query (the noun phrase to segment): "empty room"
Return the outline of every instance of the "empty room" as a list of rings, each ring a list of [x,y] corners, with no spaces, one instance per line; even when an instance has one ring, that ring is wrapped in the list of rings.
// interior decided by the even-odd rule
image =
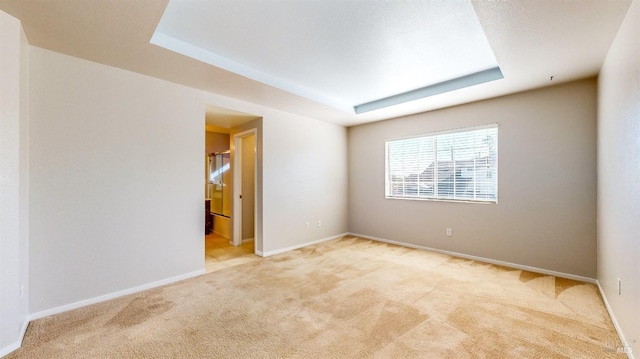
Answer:
[[[35,358],[636,358],[640,345],[640,0],[462,0],[372,1],[91,0],[0,0],[0,358]]]

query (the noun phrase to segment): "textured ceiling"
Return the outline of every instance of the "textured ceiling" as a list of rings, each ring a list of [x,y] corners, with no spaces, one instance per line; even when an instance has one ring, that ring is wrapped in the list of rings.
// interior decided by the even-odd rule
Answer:
[[[255,1],[195,1],[171,0],[150,42],[244,76],[353,114],[355,106],[494,68],[498,66],[470,1],[429,2],[361,1],[284,1],[277,2]]]
[[[597,75],[609,48],[632,0],[599,0],[473,1],[472,5],[480,25],[504,76],[503,80],[489,82],[362,114],[356,115],[237,74],[154,45],[150,41],[168,4],[167,0],[67,0],[63,1],[41,0],[0,0],[0,9],[21,20],[30,44],[73,56],[139,73],[288,112],[348,126],[466,103]],[[296,14],[268,27],[282,28],[308,22],[317,14]],[[392,23],[381,22],[387,24],[370,33],[371,38],[379,38],[389,31],[394,32]],[[293,57],[281,50],[270,57],[286,62]],[[336,61],[351,56],[348,50],[339,48],[334,52],[340,55]],[[432,6],[445,1],[425,0],[411,3]],[[390,1],[372,0],[360,4],[383,4]],[[207,3],[231,5],[227,1],[212,0]],[[239,12],[231,21],[244,21]],[[294,1],[283,0],[275,3],[292,5]],[[287,52],[296,54],[296,47],[285,48]],[[261,38],[250,38],[248,43],[258,43]],[[335,1],[334,6],[351,2]],[[331,24],[327,23],[326,31],[331,32]],[[269,34],[271,30],[265,28],[262,33]],[[430,23],[423,23],[428,32]],[[276,44],[278,39],[268,38]],[[356,22],[358,17],[350,14]]]

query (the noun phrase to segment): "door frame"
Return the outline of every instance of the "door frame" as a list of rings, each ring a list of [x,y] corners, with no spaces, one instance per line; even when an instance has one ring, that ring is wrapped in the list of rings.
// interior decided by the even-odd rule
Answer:
[[[257,128],[253,128],[233,135],[234,142],[233,171],[233,214],[232,218],[233,226],[233,236],[232,245],[239,246],[242,242],[242,202],[241,198],[242,190],[242,152],[247,149],[242,148],[242,138],[254,135],[254,150],[254,214],[254,253],[257,249],[258,237],[259,235],[257,226],[258,224],[257,218],[258,178],[258,159],[257,153],[258,143]]]

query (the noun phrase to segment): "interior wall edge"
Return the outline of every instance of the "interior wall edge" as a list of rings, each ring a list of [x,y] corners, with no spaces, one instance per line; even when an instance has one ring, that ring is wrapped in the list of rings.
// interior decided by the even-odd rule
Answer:
[[[30,172],[28,139],[30,122],[29,109],[29,66],[30,62],[29,45],[20,20],[5,12],[0,10],[0,95],[0,284],[0,356],[4,356],[21,347],[28,322],[28,304],[30,295],[29,286],[29,198],[30,194],[29,183]]]
[[[605,292],[602,287],[599,280],[596,279],[595,283],[597,286],[605,307],[609,316],[618,335],[622,343],[629,343],[626,339],[622,329],[618,322],[612,309],[606,296]],[[628,351],[627,354],[629,359],[636,359],[632,351]]]
[[[633,0],[602,65],[598,79],[598,144],[597,157],[598,173],[597,196],[597,276],[602,292],[607,294],[607,307],[615,316],[619,332],[624,332],[623,352],[627,352],[630,358],[640,350],[640,280],[640,242],[637,237],[640,232],[640,191],[638,185],[640,181],[640,81],[640,0]]]
[[[14,342],[2,348],[0,348],[0,358],[1,358],[7,355],[20,348],[22,345],[30,321],[28,318],[23,322],[19,338]]]

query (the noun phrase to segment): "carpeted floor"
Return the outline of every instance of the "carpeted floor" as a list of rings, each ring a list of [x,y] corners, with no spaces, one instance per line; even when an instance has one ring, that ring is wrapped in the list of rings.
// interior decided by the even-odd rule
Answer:
[[[29,326],[23,347],[6,358],[526,358],[588,358],[625,357],[615,352],[621,345],[595,285],[350,237],[317,245],[224,269],[174,284],[34,321]]]

